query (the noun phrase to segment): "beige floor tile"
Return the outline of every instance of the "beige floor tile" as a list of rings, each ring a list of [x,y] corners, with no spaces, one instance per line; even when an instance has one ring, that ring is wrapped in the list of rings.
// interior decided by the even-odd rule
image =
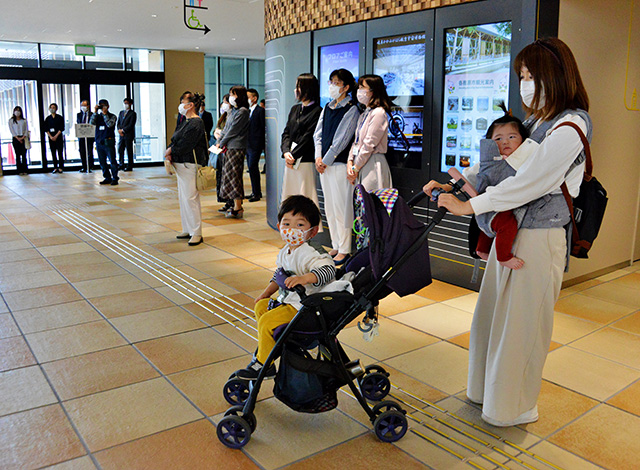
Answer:
[[[537,435],[543,437],[547,436],[569,423],[599,404],[599,402],[549,382],[543,380],[540,394],[538,400],[539,419],[537,422],[521,426],[526,431]]]
[[[598,400],[605,400],[630,384],[640,377],[640,371],[636,370],[570,347],[563,347],[548,354],[544,368],[543,375],[544,379]]]
[[[242,355],[246,355],[246,352],[235,345],[215,331],[210,328],[206,328],[135,344],[137,348],[165,374],[171,374],[176,372],[217,362]]]
[[[271,271],[275,271],[276,267],[276,263],[277,253],[276,254],[269,252],[266,253],[253,255],[248,258],[247,261],[263,268],[268,269]]]
[[[556,312],[554,312],[554,322],[552,336],[552,340],[561,344],[567,344],[589,334],[602,327],[602,324],[582,319],[574,316]]]
[[[111,320],[115,327],[132,343],[174,334],[197,329],[204,328],[206,325],[185,311],[178,307],[171,307],[167,308],[114,318]]]
[[[194,268],[205,273],[210,277],[218,278],[219,279],[223,276],[234,274],[239,274],[257,270],[261,268],[250,262],[236,258],[222,260],[205,262],[201,263],[196,263],[192,265]]]
[[[32,244],[27,240],[22,238],[15,240],[7,241],[0,244],[0,252],[6,252],[18,250],[22,250],[32,248]]]
[[[107,260],[107,262],[89,265],[66,265],[58,267],[61,273],[72,283],[89,280],[106,278],[126,274],[126,271],[114,263]]]
[[[0,296],[0,314],[8,313],[9,311],[8,307],[2,298]]]
[[[32,239],[32,243],[37,247],[41,248],[46,247],[50,247],[75,243],[79,243],[81,240],[77,237],[71,234],[67,233],[68,234],[43,237]]]
[[[223,397],[223,388],[232,373],[247,366],[252,357],[248,353],[243,356],[173,374],[168,378],[206,414],[210,416],[226,411],[230,406]],[[262,406],[260,401],[273,396],[273,381],[268,380],[264,382],[258,397],[258,406]]]
[[[192,250],[173,254],[172,256],[181,263],[188,264],[203,262],[213,261],[232,258],[232,255],[216,248],[205,245],[205,248],[197,250]]]
[[[32,366],[0,373],[0,396],[3,397],[0,401],[0,416],[18,412],[54,403],[57,401],[55,396],[40,368],[36,366]]]
[[[42,258],[42,256],[38,251],[31,247],[21,250],[5,251],[0,251],[0,263],[5,264],[35,259]]]
[[[39,362],[47,362],[120,346],[126,343],[124,339],[105,321],[98,321],[30,334],[26,336]]]
[[[417,295],[425,297],[437,302],[440,302],[472,293],[472,291],[436,280],[435,278],[431,284],[417,292]]]
[[[61,255],[49,256],[47,257],[52,264],[58,268],[65,266],[77,266],[97,264],[110,262],[110,259],[103,254],[97,251],[89,251],[91,252]]]
[[[379,364],[391,375],[389,376],[392,386],[390,394],[418,408],[424,407],[428,403],[435,403],[447,397],[448,395],[410,376],[405,373],[386,364]],[[370,364],[363,359],[365,366]]]
[[[256,270],[248,272],[226,275],[217,278],[219,281],[241,292],[248,292],[259,289],[264,289],[269,284],[274,272],[264,269]]]
[[[108,318],[116,318],[116,317],[169,307],[175,304],[152,289],[147,289],[128,293],[92,298],[91,303],[104,315]]]
[[[0,264],[0,272],[3,278],[9,276],[40,272],[53,269],[50,263],[45,258],[34,258],[30,259],[4,263]]]
[[[129,470],[145,470],[151,468],[158,470],[168,470],[180,468],[192,470],[204,470],[224,467],[229,469],[258,470],[257,466],[241,452],[230,449],[218,444],[215,425],[204,419],[165,431],[97,453],[96,457],[104,470],[120,470],[125,468]]]
[[[478,293],[473,293],[453,298],[442,302],[443,304],[465,311],[469,313],[474,313],[478,297]]]
[[[457,393],[466,388],[468,361],[468,352],[461,348],[444,342],[440,342],[384,361],[389,365],[429,385],[446,393],[452,394]]]
[[[91,451],[97,451],[199,419],[203,416],[194,408],[163,378],[159,378],[72,400],[66,403],[69,415],[81,433]]]
[[[204,322],[207,326],[214,326],[219,325],[228,321],[234,321],[234,318],[227,313],[227,309],[222,305],[216,302],[217,299],[210,299],[209,301],[196,303],[190,303],[180,306]],[[236,316],[240,318],[237,314]]]
[[[4,371],[36,364],[36,362],[23,337],[21,336],[14,336],[0,340],[0,371]]]
[[[640,289],[629,287],[625,284],[617,284],[613,282],[609,282],[583,291],[584,295],[618,304],[627,307],[634,309],[632,310],[640,309]]]
[[[238,291],[212,278],[202,280],[197,283],[190,282],[157,288],[156,291],[166,297],[177,305],[185,305],[189,303],[206,301],[208,299],[234,295],[238,294]]]
[[[394,320],[400,322],[417,329],[441,338],[449,338],[461,334],[470,330],[472,318],[472,314],[468,312],[439,303],[423,307],[404,313],[395,315]]]
[[[410,295],[403,297],[399,297],[396,293],[391,293],[390,295],[380,301],[379,308],[379,313],[385,316],[389,316],[408,311],[431,304],[433,301],[417,295]]]
[[[616,395],[606,402],[611,405],[634,414],[640,416],[640,381],[638,381],[633,384]]]
[[[51,268],[48,269],[48,270],[23,274],[14,274],[10,276],[4,276],[0,277],[0,290],[4,293],[21,291],[36,288],[62,284],[66,284],[67,282],[59,273]]]
[[[6,416],[0,418],[0,468],[38,468],[82,456],[86,453],[81,443],[59,405],[52,405]]]
[[[75,459],[66,461],[62,463],[47,467],[44,468],[47,470],[94,470],[97,468],[89,456],[85,456]]]
[[[470,332],[466,332],[448,339],[446,340],[449,342],[456,345],[468,350],[469,349],[470,339]]]
[[[12,317],[9,313],[0,313],[0,339],[2,339],[20,335],[20,332],[17,326]],[[0,302],[3,306],[5,302]]]
[[[640,335],[640,312],[636,312],[612,324],[611,327],[623,330]]]
[[[363,333],[356,327],[346,328],[339,333],[338,338],[341,342],[350,346],[355,349],[379,360],[383,360],[392,357],[438,342],[439,339],[396,322],[388,319],[381,319],[379,326],[379,336],[374,338],[372,342],[366,342],[363,338]]]
[[[601,282],[595,279],[592,279],[587,281],[562,289],[559,298],[561,298],[583,291],[587,289],[601,284]]]
[[[25,334],[68,326],[100,320],[102,318],[96,310],[85,300],[66,303],[26,310],[21,310],[14,313],[15,318]]]
[[[571,344],[571,347],[585,351],[610,360],[636,369],[640,369],[640,336],[638,335],[610,328],[605,328],[589,335]]]
[[[114,295],[146,289],[148,286],[130,274],[124,274],[124,275],[109,277],[110,278],[88,280],[74,283],[75,287],[87,298],[92,298],[110,295]]]
[[[569,470],[573,469],[580,470],[601,470],[601,467],[597,466],[592,463],[569,452],[557,446],[546,441],[542,441],[529,449],[533,453],[558,467]],[[535,468],[540,465],[539,461],[531,460],[527,461],[527,456],[521,454],[519,457]]]
[[[604,300],[587,295],[593,288],[580,293],[572,295],[559,300],[556,304],[555,311],[563,313],[587,320],[605,324],[612,322],[634,311],[633,307],[621,305],[612,301]]]
[[[623,269],[619,269],[598,277],[595,279],[601,282],[606,282],[614,280],[619,278],[629,273]]]
[[[56,361],[42,365],[45,371],[62,400],[67,400],[151,379],[159,375],[147,361],[131,346],[123,346]]]
[[[301,458],[329,448],[366,432],[366,428],[346,416],[338,410],[317,414],[311,414],[294,413],[274,398],[263,401],[255,410],[258,426],[249,443],[245,446],[244,451],[255,461],[265,469],[271,470],[296,461]],[[282,446],[281,442],[288,442],[292,445]],[[279,448],[279,452],[271,452],[275,448]],[[219,420],[221,416],[216,416],[213,421]]]
[[[12,292],[4,294],[4,298],[9,307],[12,311],[36,308],[39,307],[53,305],[75,301],[82,298],[75,289],[69,284],[59,284],[61,285],[50,286],[24,290],[16,292]]]
[[[65,255],[93,252],[94,248],[88,244],[84,242],[77,242],[73,243],[58,245],[48,246],[39,248],[40,253],[47,258],[60,256]]]
[[[640,441],[638,437],[640,433],[640,417],[630,414],[607,405],[600,405],[550,438],[549,441],[563,448],[588,460],[611,470],[625,470],[637,467],[637,457],[640,453]]]

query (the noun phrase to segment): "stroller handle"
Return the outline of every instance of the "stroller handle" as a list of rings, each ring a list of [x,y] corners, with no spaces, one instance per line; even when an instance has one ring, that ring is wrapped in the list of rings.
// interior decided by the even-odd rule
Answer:
[[[408,201],[407,200],[407,204],[410,208],[416,205],[420,202],[425,198],[427,197],[427,195],[422,189],[417,193]]]
[[[295,292],[299,295],[299,296],[301,300],[305,299],[307,297],[306,293],[306,289],[301,285],[297,285],[290,289]]]

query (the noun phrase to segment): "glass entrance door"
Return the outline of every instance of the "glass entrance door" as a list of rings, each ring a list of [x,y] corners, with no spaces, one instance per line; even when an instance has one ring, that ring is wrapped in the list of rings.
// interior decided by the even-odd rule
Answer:
[[[29,168],[40,168],[42,158],[40,140],[40,115],[37,102],[36,85],[35,80],[0,80],[0,155],[4,170],[14,170],[16,163],[11,134],[9,130],[9,120],[12,116],[14,108],[18,106],[22,109],[23,115],[27,122],[28,128],[31,134],[31,149],[27,151],[27,160]]]
[[[54,102],[58,107],[57,113],[63,117],[65,129],[63,133],[64,141],[64,150],[63,152],[65,168],[80,166],[80,155],[78,145],[78,139],[75,132],[76,115],[80,110],[80,85],[76,84],[56,84],[44,83],[42,86],[43,109],[40,118],[43,122],[49,114],[49,106]],[[46,161],[51,162],[52,158],[49,147],[49,138],[45,131],[44,136],[47,143],[46,148]],[[48,167],[45,163],[44,167]]]

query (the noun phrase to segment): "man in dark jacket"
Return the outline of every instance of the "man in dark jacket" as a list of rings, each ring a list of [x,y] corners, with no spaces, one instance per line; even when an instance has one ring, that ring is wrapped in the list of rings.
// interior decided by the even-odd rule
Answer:
[[[265,109],[258,105],[259,95],[255,89],[247,89],[247,95],[249,100],[250,110],[250,119],[248,136],[247,155],[247,163],[251,181],[252,193],[248,198],[249,202],[255,202],[260,200],[262,196],[259,163],[260,157],[265,148]]]
[[[125,98],[123,102],[124,104],[124,110],[120,111],[117,121],[117,129],[120,136],[118,147],[120,169],[126,171],[132,171],[134,158],[133,149],[133,145],[135,138],[135,126],[137,119],[137,113],[131,109],[134,101],[130,98]],[[124,159],[124,154],[126,148],[128,163],[125,168]]]
[[[95,135],[95,140],[99,159],[103,174],[104,180],[99,183],[103,185],[109,184],[112,185],[118,185],[118,163],[115,152],[115,130],[117,119],[115,115],[109,112],[109,102],[105,99],[101,99],[95,109],[95,113],[91,116],[90,123],[96,126]]]
[[[94,138],[79,138],[79,148],[81,159],[82,168],[79,172],[83,173],[90,172],[93,168],[94,157],[93,154]],[[77,115],[76,123],[81,124],[89,124],[93,113],[89,109],[89,104],[88,100],[83,100],[81,103],[81,111]]]

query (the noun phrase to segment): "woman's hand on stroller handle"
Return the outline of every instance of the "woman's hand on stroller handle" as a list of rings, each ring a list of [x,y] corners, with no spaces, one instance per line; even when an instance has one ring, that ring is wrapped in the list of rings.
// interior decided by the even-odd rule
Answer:
[[[447,209],[451,214],[456,215],[469,215],[474,213],[473,209],[471,205],[470,201],[462,201],[452,194],[447,194],[443,193],[438,196],[437,204],[438,202],[438,207],[443,207]]]
[[[450,192],[453,188],[451,184],[447,183],[442,184],[434,180],[430,180],[423,188],[423,192],[433,199],[443,192]]]

